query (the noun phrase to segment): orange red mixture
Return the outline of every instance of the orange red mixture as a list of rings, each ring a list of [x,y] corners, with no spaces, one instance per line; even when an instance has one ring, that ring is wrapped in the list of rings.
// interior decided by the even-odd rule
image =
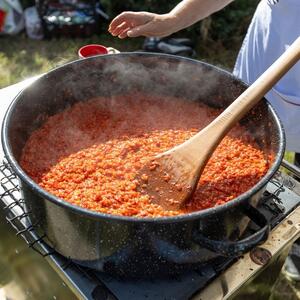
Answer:
[[[148,195],[143,195],[138,192],[135,177],[137,173],[153,156],[187,140],[214,119],[221,112],[199,103],[166,97],[132,94],[132,95],[92,99],[86,102],[80,102],[62,112],[50,117],[39,129],[32,133],[23,150],[21,161],[21,166],[42,188],[68,202],[98,212],[127,216],[148,217],[171,216],[204,209],[226,203],[251,188],[266,172],[269,167],[268,162],[252,136],[239,124],[226,136],[209,161],[202,175],[193,198],[179,211],[166,211],[158,205],[151,203]]]

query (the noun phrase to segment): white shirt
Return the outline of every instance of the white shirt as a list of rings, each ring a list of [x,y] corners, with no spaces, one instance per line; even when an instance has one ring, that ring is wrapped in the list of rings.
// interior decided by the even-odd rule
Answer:
[[[233,73],[245,82],[250,84],[264,72],[293,42],[300,34],[300,0],[278,0],[278,2],[271,0],[262,0],[259,4],[253,18],[239,53]],[[298,62],[272,89],[266,96],[266,98],[274,108],[278,114],[283,124],[285,130],[287,141],[287,150],[300,152],[300,63]]]

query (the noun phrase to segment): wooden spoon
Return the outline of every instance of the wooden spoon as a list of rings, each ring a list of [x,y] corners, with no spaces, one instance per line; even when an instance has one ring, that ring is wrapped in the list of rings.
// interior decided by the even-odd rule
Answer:
[[[137,176],[139,183],[139,191],[148,194],[152,203],[160,204],[165,210],[178,210],[193,193],[196,188],[201,174],[207,162],[216,148],[227,133],[272,87],[300,58],[300,36],[297,39],[279,59],[274,62],[269,68],[211,123],[187,141],[157,156],[147,165],[140,170]]]

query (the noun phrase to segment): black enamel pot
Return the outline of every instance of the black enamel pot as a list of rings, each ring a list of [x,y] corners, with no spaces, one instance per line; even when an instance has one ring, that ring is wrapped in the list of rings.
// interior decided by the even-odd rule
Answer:
[[[180,216],[151,219],[143,219],[110,215],[93,212],[70,204],[41,189],[22,169],[19,164],[22,149],[30,134],[44,122],[46,118],[79,101],[85,101],[98,96],[109,96],[126,93],[132,90],[153,94],[174,96],[195,101],[201,101],[211,106],[222,108],[228,106],[247,86],[227,72],[211,65],[199,61],[161,54],[131,53],[124,53],[116,55],[107,55],[76,61],[54,70],[43,76],[19,94],[8,109],[2,128],[2,141],[5,153],[9,162],[19,178],[28,213],[36,231],[41,234],[46,234],[46,240],[55,250],[80,264],[102,271],[125,276],[147,276],[176,273],[188,268],[193,268],[222,256],[235,256],[240,255],[267,239],[270,226],[256,208],[267,183],[279,167],[284,153],[284,133],[280,122],[271,106],[264,100],[254,107],[240,122],[254,134],[256,140],[270,163],[270,167],[266,175],[248,191],[224,205]],[[254,234],[246,237],[242,236],[250,219],[261,228]]]

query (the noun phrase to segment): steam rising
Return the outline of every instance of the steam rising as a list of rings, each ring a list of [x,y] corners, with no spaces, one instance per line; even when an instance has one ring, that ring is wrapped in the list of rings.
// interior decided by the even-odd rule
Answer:
[[[213,69],[201,69],[196,67],[194,63],[188,63],[184,60],[170,59],[160,59],[155,56],[135,60],[135,57],[116,56],[113,59],[103,58],[98,61],[94,59],[83,63],[82,68],[75,64],[71,68],[70,72],[64,74],[64,79],[60,84],[67,88],[74,98],[78,100],[86,99],[90,93],[95,98],[95,92],[100,96],[111,96],[134,90],[150,93],[150,94],[176,96],[192,100],[197,100],[208,96],[214,94],[216,89],[221,79]],[[95,71],[95,63],[100,65]],[[89,68],[93,68],[92,72]]]
[[[32,90],[27,94],[30,99],[28,107],[22,108],[22,114],[26,116],[25,125],[35,120],[34,127],[27,133],[28,137],[34,129],[40,127],[47,117],[55,114],[79,102],[101,97],[109,98],[109,101],[103,102],[99,108],[109,110],[112,116],[120,107],[121,96],[135,93],[142,94],[148,94],[165,98],[169,97],[191,101],[200,101],[214,107],[220,108],[227,107],[242,91],[241,85],[237,84],[226,74],[207,65],[197,63],[193,61],[162,55],[122,55],[107,56],[91,58],[66,65],[41,79],[38,90]],[[252,128],[251,132],[259,143],[261,147],[266,149],[266,158],[270,153],[274,145],[269,144],[274,138],[267,118],[262,117],[269,114],[265,106],[260,106],[252,111],[250,119],[246,118],[244,123]],[[78,120],[72,124],[74,140],[85,139],[89,145],[94,141],[78,129]],[[142,115],[155,125],[157,112],[161,109],[159,105],[151,107],[149,113]],[[178,106],[177,123],[181,124],[182,117],[187,113],[182,111],[180,101],[170,101],[169,105]],[[166,124],[170,121],[165,115]],[[255,120],[248,121],[255,115]],[[138,101],[140,97],[132,97]],[[127,126],[125,122],[123,126]]]

